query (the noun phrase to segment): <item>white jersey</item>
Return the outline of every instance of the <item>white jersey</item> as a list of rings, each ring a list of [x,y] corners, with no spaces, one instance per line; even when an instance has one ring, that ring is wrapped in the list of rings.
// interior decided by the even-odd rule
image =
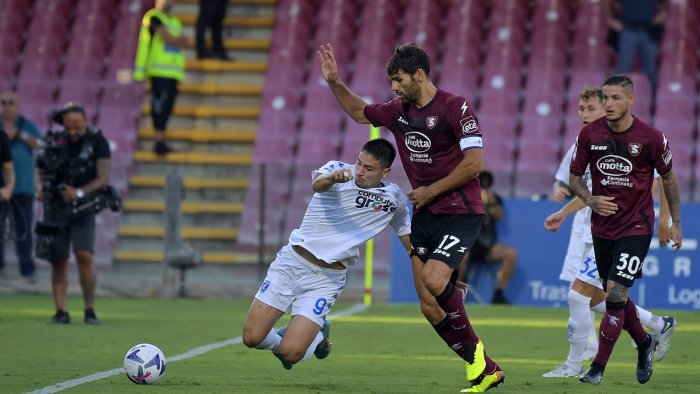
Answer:
[[[301,246],[323,261],[330,262],[339,261],[347,267],[354,264],[359,256],[358,246],[380,233],[387,225],[391,225],[399,236],[410,234],[410,213],[408,199],[405,193],[395,184],[383,179],[381,187],[369,189],[360,188],[352,181],[334,184],[328,191],[314,194],[309,204],[299,228],[292,231],[289,238],[289,244]],[[355,175],[355,166],[338,161],[331,161],[312,173],[312,180],[322,174],[329,174],[342,168],[350,169]]]
[[[572,233],[576,233],[583,242],[592,243],[591,226],[591,217],[592,211],[590,207],[587,206],[575,213],[572,226]],[[554,178],[568,186],[569,182],[570,166],[576,144],[573,144],[568,150],[562,159]],[[590,191],[592,188],[592,182],[590,174],[590,169],[587,167],[583,177],[587,185]]]

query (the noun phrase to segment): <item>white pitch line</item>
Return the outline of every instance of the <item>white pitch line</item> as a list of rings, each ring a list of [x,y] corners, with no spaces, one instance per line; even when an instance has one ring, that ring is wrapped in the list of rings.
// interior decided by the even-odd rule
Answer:
[[[66,381],[42,388],[34,391],[28,392],[28,394],[47,394],[54,393],[83,384],[99,380],[123,373],[123,367],[111,370],[99,372],[83,377]],[[167,358],[168,362],[179,361],[195,357],[226,346],[242,344],[242,337],[237,337],[201,346],[175,356]],[[333,314],[332,312],[331,317],[339,317],[348,316],[363,312],[368,309],[368,305],[356,304],[348,308]]]

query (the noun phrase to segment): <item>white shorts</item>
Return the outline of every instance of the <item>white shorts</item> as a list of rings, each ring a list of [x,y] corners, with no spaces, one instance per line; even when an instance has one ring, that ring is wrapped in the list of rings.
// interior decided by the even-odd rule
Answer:
[[[322,326],[335,301],[340,295],[344,287],[346,279],[346,270],[338,270],[320,267],[312,264],[296,253],[290,245],[286,245],[278,252],[277,256],[268,269],[267,275],[255,297],[262,302],[285,313],[291,311],[291,315],[301,315],[313,321]]]
[[[568,282],[572,282],[577,279],[596,287],[602,289],[602,284],[598,273],[594,251],[592,243],[582,241],[579,234],[572,232],[562,271],[559,278]]]

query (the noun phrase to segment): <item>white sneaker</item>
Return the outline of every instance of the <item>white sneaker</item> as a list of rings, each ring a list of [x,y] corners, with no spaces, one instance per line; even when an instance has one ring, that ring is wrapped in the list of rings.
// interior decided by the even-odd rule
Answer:
[[[548,378],[560,378],[575,377],[581,374],[582,370],[581,368],[577,371],[570,368],[565,362],[564,364],[558,366],[553,370],[547,373],[543,374],[543,377]]]
[[[673,332],[677,326],[677,321],[674,317],[670,316],[662,317],[664,321],[664,327],[661,331],[657,336],[658,346],[657,344],[656,352],[654,357],[655,361],[660,361],[664,358],[670,347],[670,337]]]
[[[582,356],[584,361],[585,360],[589,360],[593,359],[596,355],[598,351],[598,344],[597,342],[595,343],[587,343],[585,350]]]

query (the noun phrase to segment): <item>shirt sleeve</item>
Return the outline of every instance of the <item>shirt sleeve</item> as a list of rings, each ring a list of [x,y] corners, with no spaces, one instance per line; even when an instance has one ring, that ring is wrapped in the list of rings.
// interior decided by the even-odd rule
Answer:
[[[483,148],[482,134],[477,117],[469,104],[465,98],[458,96],[451,99],[448,111],[448,123],[450,127],[459,141],[462,151],[478,148],[479,149]]]
[[[392,227],[399,236],[408,235],[411,231],[411,205],[406,195],[400,190],[399,204],[390,223]]]
[[[312,182],[320,175],[326,175],[334,172],[342,168],[350,167],[350,165],[346,163],[339,161],[329,161],[328,163],[316,170],[312,171],[311,176]],[[338,187],[339,184],[335,184],[331,186],[331,189]]]
[[[652,154],[651,158],[654,164],[654,168],[659,175],[663,175],[672,169],[672,155],[668,139],[666,137],[663,133],[656,133],[654,140],[652,142]]]
[[[400,99],[395,99],[383,104],[369,104],[365,106],[364,113],[365,116],[373,126],[378,127],[383,126],[387,128],[392,125],[396,112],[395,105],[395,101]]]
[[[13,161],[12,159],[9,140],[7,134],[4,132],[0,132],[0,157],[2,164]]]
[[[589,139],[590,135],[588,131],[588,127],[584,127],[579,133],[576,140],[575,147],[571,156],[570,174],[581,177],[585,174],[585,171],[589,161],[589,151],[588,153]]]
[[[572,144],[563,157],[560,163],[555,175],[555,179],[567,185],[569,184],[569,170],[571,165],[572,157],[575,148],[575,144]]]
[[[111,152],[110,148],[109,143],[105,137],[101,134],[99,134],[99,138],[96,139],[95,148],[94,146],[95,152],[95,157],[97,160],[104,159],[109,159],[111,156]]]

